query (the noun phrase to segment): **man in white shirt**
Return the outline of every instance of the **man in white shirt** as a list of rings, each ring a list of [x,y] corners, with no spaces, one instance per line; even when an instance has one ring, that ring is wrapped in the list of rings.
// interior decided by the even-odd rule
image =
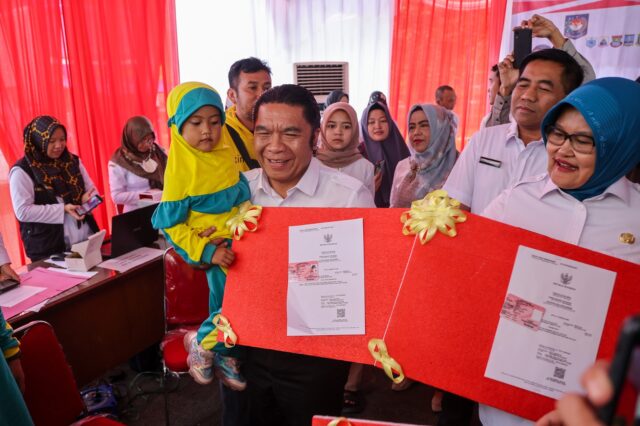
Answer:
[[[490,99],[491,111],[483,120],[481,127],[489,127],[511,122],[509,115],[512,93],[518,78],[518,70],[513,67],[513,56],[508,54],[503,61],[491,68],[490,85],[497,81],[497,86],[492,90],[496,90]],[[578,52],[570,39],[566,39],[552,21],[535,13],[530,19],[522,22],[521,26],[532,30],[533,37],[546,38],[551,42],[553,48],[563,50],[573,57],[583,70],[584,75],[583,84],[596,78],[595,71],[587,59]]]
[[[483,129],[473,135],[469,144],[463,151],[444,186],[451,196],[457,199],[473,213],[479,213],[503,190],[526,177],[546,172],[547,157],[542,140],[540,125],[543,117],[550,108],[581,84],[583,77],[582,69],[573,58],[562,50],[554,49],[546,49],[531,54],[522,62],[519,78],[513,93],[513,100],[511,111],[515,122]]]
[[[250,185],[252,203],[264,206],[303,207],[375,207],[372,195],[360,181],[323,165],[313,157],[313,150],[320,131],[320,113],[314,97],[308,90],[296,85],[282,85],[266,91],[257,101],[254,111],[255,124],[254,145],[256,156],[262,168],[249,171],[245,173]],[[310,424],[313,414],[339,415],[342,405],[343,388],[347,378],[349,363],[290,353],[254,348],[250,348],[245,366],[251,425],[272,424]]]
[[[474,213],[481,213],[489,203],[504,190],[525,178],[545,172],[547,168],[547,154],[543,144],[540,125],[544,116],[549,109],[581,84],[583,79],[583,72],[579,64],[567,53],[558,49],[545,49],[531,54],[524,59],[521,65],[519,77],[512,95],[511,113],[515,121],[511,123],[485,128],[476,133],[461,154],[443,188],[454,198],[460,201],[464,208]],[[473,412],[473,403],[452,394],[445,393],[438,425],[468,424]]]

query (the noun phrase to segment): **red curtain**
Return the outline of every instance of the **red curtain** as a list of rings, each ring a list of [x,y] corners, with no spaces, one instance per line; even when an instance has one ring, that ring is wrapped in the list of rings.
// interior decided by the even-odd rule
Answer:
[[[396,0],[392,48],[389,105],[402,133],[406,135],[407,111],[414,103],[435,103],[435,89],[441,85],[448,85],[454,88],[457,95],[457,102],[454,110],[460,119],[457,137],[458,148],[462,149],[472,134],[477,131],[482,118],[489,110],[486,93],[489,68],[498,61],[506,4],[506,0]]]
[[[161,144],[168,147],[167,118],[165,109],[166,95],[179,80],[174,0],[111,0],[107,2],[100,0],[3,0],[0,4],[0,53],[4,61],[0,75],[0,89],[3,95],[0,101],[0,149],[6,161],[0,161],[0,197],[2,220],[0,228],[15,263],[25,262],[7,188],[6,171],[23,154],[22,129],[35,115],[46,114],[56,116],[68,129],[68,150],[79,155],[101,194],[106,195],[106,201],[95,213],[101,228],[110,226],[109,218],[116,212],[109,195],[107,162],[119,144],[123,125],[132,115],[145,115],[152,121]]]

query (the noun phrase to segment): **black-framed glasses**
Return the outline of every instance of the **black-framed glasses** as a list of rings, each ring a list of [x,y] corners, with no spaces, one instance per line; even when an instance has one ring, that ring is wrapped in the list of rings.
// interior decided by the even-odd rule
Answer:
[[[573,151],[583,154],[589,154],[593,153],[595,146],[595,142],[592,136],[577,134],[569,134],[558,128],[554,125],[550,125],[545,128],[545,133],[547,137],[547,142],[557,146],[562,146],[568,138]]]

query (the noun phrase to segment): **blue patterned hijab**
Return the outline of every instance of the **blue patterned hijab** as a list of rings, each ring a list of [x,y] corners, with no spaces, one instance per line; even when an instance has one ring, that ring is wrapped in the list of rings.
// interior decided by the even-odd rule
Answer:
[[[624,176],[640,162],[640,84],[628,79],[616,77],[607,77],[594,80],[579,87],[548,111],[542,122],[542,133],[545,145],[547,141],[544,129],[557,121],[562,105],[570,105],[578,110],[592,130],[596,152],[596,160],[594,173],[582,187],[564,191],[581,201],[601,194],[610,186]]]
[[[430,139],[427,149],[421,153],[416,152],[411,143],[407,143],[412,157],[417,166],[417,178],[423,183],[413,199],[421,199],[430,191],[441,188],[453,167],[457,157],[455,142],[456,129],[452,113],[446,109],[437,105],[427,104],[416,104],[411,107],[407,119],[407,128],[409,128],[409,121],[411,116],[418,108],[423,110],[429,122],[430,130]]]

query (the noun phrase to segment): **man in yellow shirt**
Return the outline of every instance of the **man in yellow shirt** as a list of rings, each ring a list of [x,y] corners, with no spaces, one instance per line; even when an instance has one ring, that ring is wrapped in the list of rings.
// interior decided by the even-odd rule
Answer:
[[[231,66],[228,74],[229,86],[227,96],[233,104],[226,112],[226,119],[223,129],[223,138],[233,142],[231,145],[234,151],[234,159],[239,171],[245,171],[260,167],[256,160],[253,144],[253,132],[254,128],[253,113],[253,108],[257,100],[263,92],[271,88],[272,83],[271,76],[271,70],[265,62],[255,57],[238,60]]]

